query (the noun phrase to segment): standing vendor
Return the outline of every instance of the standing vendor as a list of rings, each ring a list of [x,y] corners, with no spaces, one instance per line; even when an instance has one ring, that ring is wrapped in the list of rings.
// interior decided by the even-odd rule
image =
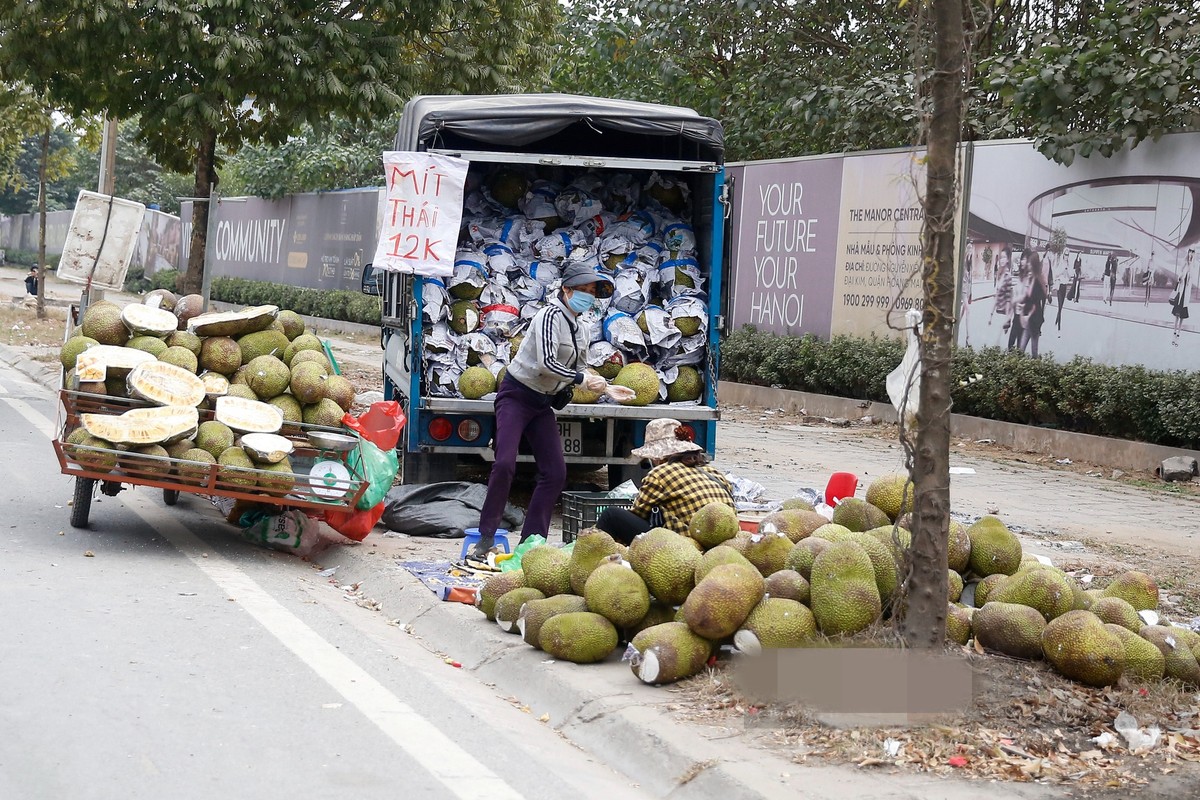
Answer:
[[[577,384],[592,392],[604,392],[608,385],[602,376],[582,372],[582,357],[590,343],[587,331],[576,320],[591,308],[599,292],[611,293],[612,281],[587,264],[576,262],[566,267],[558,294],[532,318],[521,345],[507,368],[495,400],[494,460],[479,524],[480,538],[470,556],[485,560],[502,517],[516,469],[518,449],[522,437],[529,443],[537,468],[537,479],[522,529],[522,540],[534,535],[547,536],[551,516],[566,481],[566,465],[553,404],[557,394],[570,393]]]
[[[647,425],[644,445],[631,451],[632,455],[649,460],[654,465],[642,482],[631,509],[608,507],[600,515],[596,527],[612,536],[618,543],[629,544],[636,535],[658,526],[665,527],[685,535],[693,515],[708,503],[719,502],[735,508],[730,483],[721,472],[709,465],[703,449],[694,443],[691,429],[671,418],[655,419]]]

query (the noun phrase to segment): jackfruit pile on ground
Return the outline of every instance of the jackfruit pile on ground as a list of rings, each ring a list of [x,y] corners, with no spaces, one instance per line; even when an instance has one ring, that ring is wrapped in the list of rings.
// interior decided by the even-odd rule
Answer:
[[[558,279],[569,265],[583,262],[608,276],[616,284],[612,297],[598,299],[592,309],[578,318],[590,344],[578,363],[637,393],[625,405],[698,401],[704,393],[707,358],[708,309],[696,235],[688,221],[692,208],[685,178],[657,173],[621,173],[511,165],[490,168],[480,165],[471,173],[462,230],[452,277],[423,283],[423,377],[427,394],[479,399],[494,391],[524,338],[530,319],[555,296]],[[606,402],[606,398],[577,390],[574,403]]]
[[[239,487],[254,487],[271,494],[287,494],[294,486],[288,438],[277,435],[290,422],[338,428],[354,400],[356,390],[346,378],[335,374],[319,339],[310,333],[298,313],[268,305],[227,312],[202,313],[201,295],[176,296],[166,290],[154,290],[141,303],[121,307],[107,300],[88,306],[74,335],[65,342],[60,352],[66,387],[89,395],[136,399],[148,405],[128,410],[94,401],[104,413],[81,413],[79,425],[64,440],[64,451],[88,470],[101,473],[120,470],[129,475],[176,475],[184,482],[205,482],[216,463],[219,478]]]
[[[477,604],[490,620],[558,659],[582,663],[604,661],[620,646],[636,677],[649,684],[670,683],[699,673],[724,643],[749,656],[766,649],[804,647],[818,639],[858,635],[892,613],[901,574],[899,560],[908,544],[912,494],[904,475],[886,475],[870,483],[865,499],[846,499],[835,508],[832,522],[800,501],[764,519],[757,534],[740,530],[736,512],[722,504],[707,505],[694,516],[687,536],[660,527],[636,537],[627,549],[596,528],[579,534],[571,554],[545,544],[524,554],[521,569],[493,576],[481,587]],[[1022,552],[1019,540],[997,517],[987,516],[968,526],[951,521],[947,546],[948,581],[947,640],[964,646],[973,638],[986,650],[1022,659],[1044,659],[1063,676],[1093,686],[1173,678],[1200,688],[1200,634],[1161,621],[1157,616],[1158,588],[1150,576],[1134,571],[1115,576],[1103,589],[1087,588],[1069,574]]]

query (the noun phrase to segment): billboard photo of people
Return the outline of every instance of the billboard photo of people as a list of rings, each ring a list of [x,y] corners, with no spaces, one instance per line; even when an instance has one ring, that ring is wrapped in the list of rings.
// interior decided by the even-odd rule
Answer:
[[[965,241],[957,342],[976,348],[994,346],[1064,361],[1082,355],[1107,364],[1140,364],[1153,369],[1200,368],[1200,338],[1189,308],[1197,300],[1195,251],[1200,240],[1200,218],[1195,209],[1200,186],[1200,164],[1193,156],[1200,134],[1174,134],[1157,143],[1111,157],[1076,160],[1070,168],[1048,161],[1027,142],[983,143],[975,146]]]

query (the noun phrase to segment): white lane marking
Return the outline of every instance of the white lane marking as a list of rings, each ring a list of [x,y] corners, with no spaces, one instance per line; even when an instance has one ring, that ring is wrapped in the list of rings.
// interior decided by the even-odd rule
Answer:
[[[23,400],[7,397],[1,399],[16,411],[40,432],[49,439],[53,439],[55,435],[55,426],[46,417]]]
[[[138,495],[128,495],[122,499],[125,505],[187,557],[201,571],[247,611],[260,624],[370,720],[396,744],[461,800],[523,800],[523,796],[441,731],[279,603],[231,561],[207,549],[201,540],[184,526]],[[20,400],[4,399],[49,438],[54,438],[54,427],[44,416]]]

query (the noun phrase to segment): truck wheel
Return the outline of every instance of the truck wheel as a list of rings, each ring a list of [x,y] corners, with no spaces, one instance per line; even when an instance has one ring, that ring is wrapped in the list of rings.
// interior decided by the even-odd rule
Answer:
[[[167,489],[163,488],[163,500],[166,506],[175,506],[179,497],[179,490],[173,489]]]
[[[415,453],[405,453],[404,457],[403,472],[403,483],[407,485],[436,483],[455,480],[457,474],[458,456],[453,454]]]
[[[615,488],[626,481],[631,480],[639,487],[642,480],[649,471],[643,468],[639,465],[633,464],[608,464],[609,488]]]
[[[71,526],[77,528],[86,528],[88,524],[95,479],[81,477],[77,477],[75,485],[70,521]]]

